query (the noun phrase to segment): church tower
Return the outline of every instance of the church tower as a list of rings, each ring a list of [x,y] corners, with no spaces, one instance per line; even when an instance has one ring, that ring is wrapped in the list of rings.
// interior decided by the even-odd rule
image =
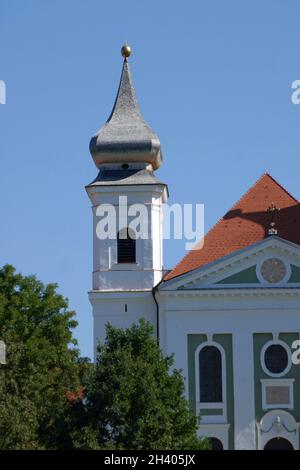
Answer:
[[[131,51],[129,46],[124,46],[121,51],[124,58],[122,73],[116,99],[110,116],[104,125],[90,141],[90,151],[99,172],[95,180],[85,187],[92,203],[93,217],[93,272],[92,289],[88,295],[93,308],[94,328],[94,346],[96,351],[98,341],[105,339],[105,326],[108,322],[117,327],[127,327],[143,318],[148,320],[157,328],[157,311],[152,289],[161,281],[163,274],[162,207],[168,196],[167,186],[156,178],[154,171],[159,168],[162,161],[161,145],[158,137],[143,119],[133,88],[128,60]]]

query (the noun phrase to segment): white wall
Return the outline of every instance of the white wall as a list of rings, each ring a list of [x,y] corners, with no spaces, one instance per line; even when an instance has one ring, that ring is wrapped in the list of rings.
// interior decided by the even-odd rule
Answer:
[[[137,324],[140,318],[143,318],[151,323],[154,327],[154,331],[156,335],[156,305],[152,296],[152,292],[133,292],[105,293],[93,291],[89,293],[89,298],[93,308],[94,328],[94,351],[96,356],[96,349],[99,341],[103,342],[105,338],[105,326],[108,322],[115,327],[124,328],[130,327],[133,323]],[[125,310],[125,305],[127,305],[127,313]]]
[[[117,186],[96,186],[87,189],[93,206],[93,290],[113,290],[150,289],[161,280],[163,273],[162,230],[162,205],[166,198],[166,189],[163,184],[155,185]],[[98,206],[109,204],[114,206],[116,213],[116,220],[119,220],[119,196],[127,196],[127,205],[142,204],[148,209],[148,237],[144,239],[138,238],[136,242],[136,264],[117,264],[117,239],[110,239],[100,240],[96,234],[96,228],[100,218],[96,213]]]
[[[282,332],[293,331],[298,332],[300,328],[299,314],[300,310],[300,293],[291,290],[290,295],[266,296],[260,297],[258,291],[256,296],[251,295],[247,290],[240,289],[238,293],[230,289],[216,292],[193,291],[159,292],[160,304],[160,320],[162,345],[166,354],[175,353],[175,367],[183,369],[183,376],[188,377],[188,361],[187,338],[189,334],[217,334],[232,333],[233,355],[235,434],[235,449],[256,449],[255,420],[254,382],[253,357],[253,334],[261,332]],[[188,381],[186,381],[186,393],[188,398]]]

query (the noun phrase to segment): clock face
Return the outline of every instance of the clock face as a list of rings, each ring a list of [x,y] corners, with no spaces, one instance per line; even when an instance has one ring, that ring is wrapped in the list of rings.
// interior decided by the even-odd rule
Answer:
[[[287,272],[287,270],[286,266],[283,261],[277,258],[270,258],[266,260],[262,263],[261,270],[261,274],[264,280],[270,283],[277,283],[283,280]]]

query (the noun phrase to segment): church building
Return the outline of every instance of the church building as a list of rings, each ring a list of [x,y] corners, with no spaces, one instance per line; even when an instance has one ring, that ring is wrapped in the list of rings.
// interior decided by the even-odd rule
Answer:
[[[294,359],[294,352],[299,340],[300,324],[300,204],[292,195],[268,174],[264,174],[216,224],[205,236],[200,248],[192,250],[170,271],[165,270],[163,262],[163,207],[168,199],[168,187],[154,175],[162,162],[162,152],[159,138],[144,120],[135,96],[128,61],[131,49],[124,45],[122,52],[124,63],[117,96],[109,119],[90,141],[90,152],[100,173],[86,188],[93,210],[93,270],[92,289],[89,293],[94,323],[94,349],[105,336],[105,326],[108,322],[117,327],[128,327],[142,317],[152,323],[164,354],[175,354],[175,367],[182,370],[186,386],[186,396],[196,414],[200,415],[199,436],[209,436],[214,449],[299,449],[300,401],[300,365]],[[98,228],[101,217],[113,207],[118,221],[125,205],[129,207],[140,205],[146,208],[149,223],[147,233],[141,238],[125,223],[119,222],[116,237],[99,237]]]

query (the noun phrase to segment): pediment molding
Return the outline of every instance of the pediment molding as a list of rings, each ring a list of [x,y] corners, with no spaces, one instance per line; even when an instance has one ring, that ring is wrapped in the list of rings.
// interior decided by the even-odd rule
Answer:
[[[159,288],[161,291],[166,290],[177,290],[181,292],[185,290],[202,289],[206,288],[211,289],[221,290],[224,286],[216,284],[221,280],[236,274],[256,265],[261,259],[273,256],[277,256],[285,259],[287,263],[295,265],[300,267],[300,246],[288,241],[273,236],[260,242],[238,251],[215,262],[163,283]],[[261,284],[259,280],[257,285],[269,291],[274,287]],[[282,284],[274,289],[282,288]],[[250,286],[255,287],[253,283],[249,283]],[[231,286],[225,288],[227,291]],[[293,285],[288,286],[293,288]]]

